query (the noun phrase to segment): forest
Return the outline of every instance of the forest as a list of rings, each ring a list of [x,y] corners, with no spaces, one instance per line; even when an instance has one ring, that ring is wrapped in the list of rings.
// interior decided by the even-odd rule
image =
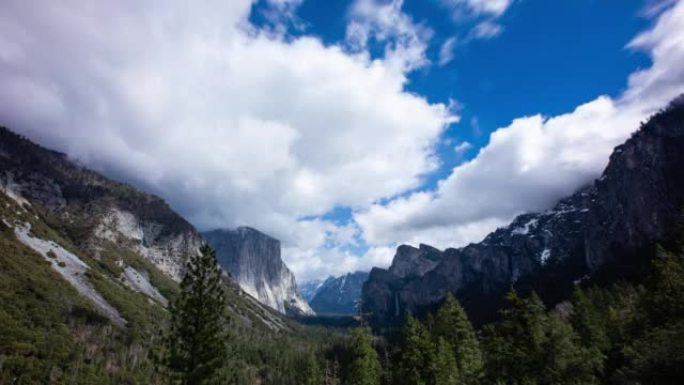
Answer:
[[[448,295],[438,311],[419,320],[408,314],[401,329],[374,330],[367,326],[360,326],[348,332],[305,330],[300,339],[288,337],[254,341],[254,335],[226,331],[221,316],[223,296],[219,284],[219,274],[210,249],[206,249],[181,285],[181,294],[171,311],[171,324],[159,363],[170,380],[182,384],[228,383],[385,385],[458,385],[462,384],[521,385],[567,384],[681,384],[684,377],[684,261],[680,248],[675,250],[656,245],[647,278],[639,282],[620,281],[606,287],[593,285],[577,286],[570,300],[548,309],[534,292],[525,297],[511,290],[506,296],[507,306],[501,310],[499,321],[475,328],[454,295]]]

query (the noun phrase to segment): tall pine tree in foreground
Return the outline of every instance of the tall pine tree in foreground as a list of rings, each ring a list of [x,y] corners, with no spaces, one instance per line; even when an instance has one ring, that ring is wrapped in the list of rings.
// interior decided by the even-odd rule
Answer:
[[[434,358],[434,385],[458,385],[462,384],[457,362],[451,346],[445,339],[440,337],[436,342]]]
[[[439,310],[435,318],[433,335],[437,338],[442,338],[448,343],[455,357],[458,368],[459,379],[459,383],[466,384],[477,383],[483,371],[483,360],[479,342],[476,334],[472,325],[468,319],[466,312],[452,294],[448,294],[444,303]]]
[[[360,327],[354,330],[352,334],[352,349],[351,347],[352,360],[349,375],[349,379],[348,383],[351,385],[379,385],[381,377],[381,368],[378,355],[373,346],[371,333],[369,328]]]
[[[173,382],[183,385],[205,385],[221,383],[221,374],[227,353],[226,336],[226,326],[227,320],[225,315],[226,301],[221,281],[221,274],[214,251],[206,245],[200,249],[200,254],[191,258],[187,265],[187,272],[180,286],[180,294],[170,307],[171,321],[169,331],[165,338],[165,351],[161,363],[172,372]]]
[[[427,385],[433,383],[435,371],[434,350],[430,335],[425,327],[409,313],[406,318],[406,322],[403,331],[403,339],[401,347],[401,356],[399,364],[398,376],[396,383],[404,385]]]

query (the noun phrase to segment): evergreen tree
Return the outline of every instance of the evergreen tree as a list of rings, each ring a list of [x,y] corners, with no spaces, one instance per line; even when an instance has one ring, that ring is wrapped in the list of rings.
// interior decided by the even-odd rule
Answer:
[[[648,324],[655,326],[684,319],[684,258],[680,255],[676,255],[658,246],[657,257],[653,263],[655,272],[649,280],[648,285],[651,294],[645,298],[644,305],[644,310],[649,316]]]
[[[451,348],[454,354],[458,367],[460,382],[464,384],[470,384],[476,382],[481,374],[483,367],[482,354],[476,334],[463,308],[452,294],[448,294],[444,303],[437,313],[434,323],[435,324],[433,334],[438,338],[444,338]]]
[[[221,281],[221,272],[217,264],[215,253],[210,247],[205,245],[200,249],[200,254],[192,257],[186,266],[187,272],[180,285],[180,293],[170,308],[170,327],[165,339],[166,348],[162,363],[171,371],[173,382],[184,385],[203,385],[220,383],[220,377],[227,350],[225,327],[227,321],[225,316],[226,300]]]
[[[301,384],[304,385],[321,385],[321,381],[322,375],[320,366],[317,358],[313,351],[309,351],[303,356],[300,370],[299,371],[299,377],[302,379]]]
[[[506,295],[510,308],[502,311],[502,320],[493,327],[487,329],[485,341],[486,368],[487,374],[491,383],[501,383],[521,385],[531,385],[538,384],[539,370],[543,363],[540,359],[545,335],[545,325],[546,319],[544,306],[536,295],[526,300],[521,299],[514,291]]]
[[[593,347],[604,353],[609,347],[609,342],[606,328],[605,319],[594,303],[581,288],[577,287],[573,293],[572,304],[572,312],[570,316],[570,321],[573,328],[577,334],[580,344],[585,347]]]
[[[439,337],[437,340],[435,348],[434,365],[434,385],[458,385],[463,383],[460,380],[459,370],[452,346],[443,338]]]
[[[595,346],[584,347],[576,343],[577,338],[571,326],[556,315],[549,315],[546,325],[545,339],[541,347],[539,359],[542,364],[538,379],[540,384],[575,384],[590,385],[599,383],[599,375],[603,364],[604,356]]]
[[[579,346],[574,342],[578,339],[570,326],[555,315],[547,315],[543,304],[536,294],[527,299],[522,299],[514,293],[510,293],[507,297],[511,307],[503,312],[503,320],[488,330],[485,340],[485,351],[488,382],[521,385],[531,385],[594,384],[599,383],[596,375],[601,366],[602,356],[597,351]]]
[[[403,335],[403,342],[401,352],[401,360],[398,372],[399,377],[397,382],[408,385],[419,385],[432,384],[434,373],[433,345],[429,334],[423,325],[408,313],[404,328]]]
[[[625,361],[626,366],[618,371],[618,377],[621,382],[669,384],[684,384],[684,256],[669,252],[659,247],[657,259],[653,262],[655,272],[647,284],[647,292],[642,296],[643,300],[639,308],[640,319],[636,323],[637,337],[629,343]]]
[[[378,355],[373,346],[372,335],[369,328],[361,327],[354,330],[352,334],[352,350],[351,348],[352,360],[349,372],[349,385],[380,385],[381,371]]]

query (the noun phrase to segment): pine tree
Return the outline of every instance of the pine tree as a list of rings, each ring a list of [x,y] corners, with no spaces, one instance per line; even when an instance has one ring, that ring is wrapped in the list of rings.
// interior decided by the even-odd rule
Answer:
[[[373,346],[372,339],[372,335],[369,328],[361,327],[354,330],[352,334],[352,360],[349,372],[349,385],[380,385],[381,371],[378,355]]]
[[[595,348],[604,353],[609,347],[609,341],[605,323],[605,319],[584,291],[579,287],[574,290],[572,301],[572,313],[569,318],[572,326],[578,336],[579,341],[582,346]]]
[[[508,298],[511,308],[502,312],[503,320],[487,331],[484,345],[488,380],[492,383],[503,383],[520,385],[547,384],[598,384],[596,375],[601,367],[602,357],[595,349],[584,348],[575,343],[578,339],[570,325],[555,315],[547,315],[543,304],[536,294],[527,299],[521,299],[516,293],[509,293]]]
[[[684,254],[671,252],[659,247],[657,256],[654,262],[654,273],[647,282],[645,295],[643,295],[638,308],[639,318],[634,321],[635,331],[633,341],[628,341],[629,347],[623,350],[627,353],[624,367],[619,370],[623,383],[684,384],[684,350],[682,341],[684,341]]]
[[[491,383],[524,384],[537,384],[541,365],[540,358],[545,336],[545,327],[546,319],[544,306],[536,295],[526,300],[521,299],[514,291],[506,295],[510,308],[502,311],[502,320],[494,326],[486,330],[486,337],[484,341],[486,361],[486,371]]]
[[[443,338],[439,337],[436,342],[434,360],[434,385],[457,385],[461,384],[459,370],[457,364],[456,358],[454,354],[452,346]]]
[[[200,254],[192,257],[186,266],[187,272],[180,285],[180,293],[169,309],[171,316],[170,327],[165,339],[166,350],[162,362],[172,373],[173,382],[184,385],[203,385],[220,383],[220,377],[227,351],[225,327],[227,322],[225,314],[226,300],[221,281],[221,272],[217,263],[215,253],[210,247],[205,245],[200,249]]]
[[[401,352],[401,358],[398,373],[399,377],[397,382],[408,385],[419,385],[432,384],[434,373],[434,360],[433,345],[429,334],[423,325],[408,313],[403,333],[403,342]]]
[[[452,294],[448,294],[444,303],[439,310],[435,319],[434,334],[437,338],[444,338],[451,348],[454,353],[458,368],[460,382],[464,384],[470,384],[476,382],[481,374],[483,367],[482,354],[479,342],[471,323],[468,319],[465,311]]]
[[[301,367],[299,371],[298,376],[302,379],[301,384],[304,385],[320,385],[322,375],[320,366],[317,358],[313,351],[308,351],[302,358]]]
[[[546,384],[577,384],[590,385],[599,383],[598,376],[603,366],[604,357],[596,347],[584,347],[576,343],[578,339],[570,325],[562,320],[556,315],[549,315],[546,325],[545,340],[540,349],[538,361],[543,363],[540,369],[539,383]]]

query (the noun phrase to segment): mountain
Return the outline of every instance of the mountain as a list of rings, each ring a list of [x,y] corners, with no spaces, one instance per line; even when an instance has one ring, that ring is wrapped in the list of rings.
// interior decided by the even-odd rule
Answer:
[[[197,231],[158,197],[142,193],[127,185],[115,182],[73,163],[63,154],[43,149],[5,129],[0,129],[0,187],[8,196],[18,198],[20,202],[35,203],[36,207],[49,223],[63,231],[79,246],[93,253],[95,258],[99,258],[116,248],[124,248],[143,257],[174,280],[179,281],[183,273],[185,259],[190,255],[197,252],[202,240]]]
[[[314,315],[313,311],[300,294],[294,276],[281,259],[281,252],[280,241],[249,227],[240,227],[234,230],[216,230],[203,233],[204,237],[216,251],[218,260],[223,269],[228,272],[241,288],[264,304],[284,314],[301,315]]]
[[[0,383],[158,383],[154,369],[146,358],[168,318],[167,305],[179,291],[178,281],[183,274],[185,264],[204,241],[194,227],[176,213],[161,199],[83,168],[63,154],[45,149],[0,126],[0,334],[2,338],[0,345]],[[294,326],[270,308],[262,305],[226,277],[224,281],[231,319],[243,334],[288,331]]]
[[[362,294],[364,310],[377,323],[398,322],[406,311],[419,312],[433,309],[449,291],[457,295],[476,322],[485,322],[494,318],[504,293],[512,287],[525,291],[535,290],[550,305],[568,297],[575,284],[587,279],[603,279],[628,278],[639,273],[644,264],[642,251],[655,242],[666,242],[674,228],[682,223],[684,203],[684,99],[680,97],[665,110],[655,115],[623,144],[614,149],[608,165],[599,179],[544,212],[520,215],[508,226],[489,234],[483,241],[462,248],[440,251],[423,245],[418,249],[400,245],[390,269],[373,268]]]
[[[304,282],[299,285],[300,292],[305,300],[310,303],[310,302],[316,294],[317,292],[327,279],[326,280],[316,279],[317,280],[312,280]],[[329,279],[334,277],[328,277]]]
[[[321,314],[356,314],[358,305],[361,298],[362,287],[368,276],[368,272],[357,271],[336,278],[330,277],[322,283],[309,303],[316,313]]]

